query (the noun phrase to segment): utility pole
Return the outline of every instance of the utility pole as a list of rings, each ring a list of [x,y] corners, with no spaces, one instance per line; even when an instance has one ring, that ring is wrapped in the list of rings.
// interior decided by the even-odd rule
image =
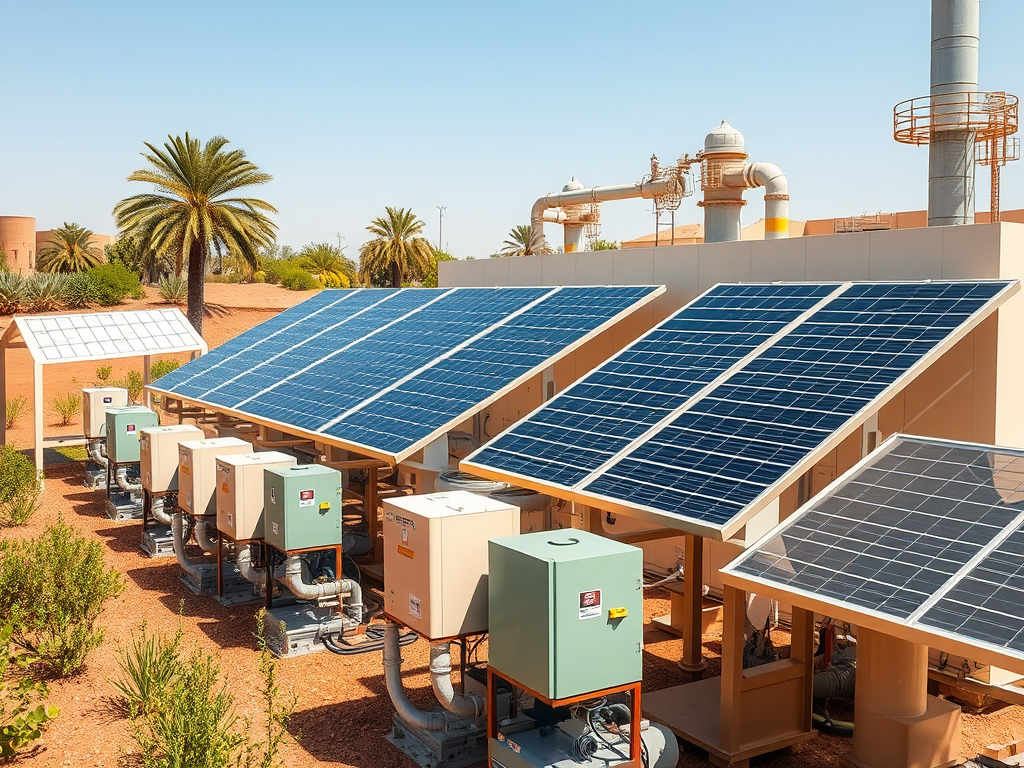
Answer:
[[[446,206],[437,205],[436,207],[439,212],[439,234],[437,250],[443,250],[443,216],[447,209]]]
[[[345,236],[341,233],[340,232],[335,234],[338,240],[338,243],[339,251],[342,250],[342,240],[343,240]]]

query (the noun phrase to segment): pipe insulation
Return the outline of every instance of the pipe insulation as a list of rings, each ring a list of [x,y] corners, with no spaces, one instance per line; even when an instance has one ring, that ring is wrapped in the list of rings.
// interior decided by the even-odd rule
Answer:
[[[460,717],[467,718],[479,718],[485,710],[484,701],[477,696],[460,694],[455,691],[451,678],[452,669],[450,643],[446,642],[431,643],[430,652],[429,670],[432,687],[436,698],[446,710]]]
[[[204,552],[209,553],[214,552],[217,546],[216,539],[211,537],[209,533],[211,527],[206,520],[201,517],[196,519],[194,530],[194,536],[197,543]],[[225,545],[232,546],[233,542],[224,542]],[[213,528],[216,531],[215,525]]]
[[[172,523],[172,517],[171,513],[167,512],[165,503],[162,497],[151,498],[151,507],[150,512],[154,519],[158,521],[162,525],[170,526]]]
[[[564,222],[566,217],[562,211],[560,217],[556,214],[554,220],[548,213],[549,209],[635,198],[649,199],[677,191],[678,182],[674,177],[652,181],[590,188],[579,190],[550,193],[540,198],[534,203],[531,213],[531,238],[543,237],[543,225],[545,221],[553,221]]]
[[[403,660],[400,655],[399,638],[399,625],[388,621],[384,626],[383,662],[386,688],[398,716],[411,727],[433,732],[448,730],[453,722],[459,722],[448,710],[438,712],[425,712],[415,707],[408,699],[401,677],[401,667]]]
[[[201,575],[200,566],[205,565],[191,560],[185,555],[185,543],[183,535],[183,514],[180,512],[175,512],[172,516],[172,522],[171,522],[173,546],[176,557],[180,567],[194,579],[201,582]]]
[[[123,490],[130,493],[140,493],[143,491],[143,487],[142,483],[132,483],[127,480],[127,468],[117,469],[115,475],[115,479],[119,487]]]
[[[236,554],[235,564],[241,576],[248,581],[259,586],[264,586],[266,583],[266,571],[262,568],[256,568],[252,563],[251,554],[249,546],[244,546],[239,548]]]
[[[94,441],[89,444],[88,452],[91,459],[97,464],[105,468],[108,464],[107,458],[101,450],[103,443],[102,441]]]
[[[278,581],[288,588],[296,597],[305,600],[314,600],[335,595],[349,595],[349,600],[344,602],[346,613],[357,622],[362,622],[363,607],[361,586],[357,581],[345,578],[324,582],[306,583],[303,577],[303,559],[297,555],[287,557],[283,576],[278,577]]]
[[[779,167],[771,163],[757,162],[744,166],[743,176],[748,187],[763,187],[765,191],[765,239],[788,239],[789,221],[789,205],[788,180]]]

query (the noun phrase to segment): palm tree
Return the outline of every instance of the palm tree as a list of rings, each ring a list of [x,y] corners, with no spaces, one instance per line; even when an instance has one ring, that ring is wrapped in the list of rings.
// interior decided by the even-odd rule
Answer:
[[[345,287],[350,287],[355,278],[356,272],[356,265],[352,260],[344,256],[341,248],[327,243],[315,243],[305,246],[299,253],[302,267],[319,279],[324,286]]]
[[[366,229],[376,238],[360,246],[359,278],[369,285],[380,273],[389,274],[391,287],[400,287],[404,277],[421,279],[429,272],[434,249],[427,239],[420,234],[426,224],[409,209],[386,207],[386,217],[376,217]]]
[[[36,266],[39,271],[54,273],[63,272],[81,272],[100,265],[104,262],[103,252],[94,244],[92,231],[77,224],[64,222],[63,227],[53,230],[49,242],[39,251]]]
[[[247,159],[241,150],[223,150],[229,140],[215,136],[204,144],[186,133],[184,138],[169,136],[162,149],[146,142],[149,153],[141,153],[150,166],[132,173],[127,179],[155,185],[156,190],[126,198],[115,206],[114,213],[118,227],[156,252],[174,254],[177,267],[187,262],[188,280],[188,318],[197,331],[202,332],[206,264],[211,251],[238,253],[253,267],[258,263],[258,250],[274,244],[276,226],[266,214],[276,212],[276,208],[261,199],[227,196],[243,188],[267,183],[273,178]]]
[[[515,226],[509,233],[509,239],[504,240],[501,255],[519,256],[549,254],[553,252],[542,234],[534,236],[530,224]]]

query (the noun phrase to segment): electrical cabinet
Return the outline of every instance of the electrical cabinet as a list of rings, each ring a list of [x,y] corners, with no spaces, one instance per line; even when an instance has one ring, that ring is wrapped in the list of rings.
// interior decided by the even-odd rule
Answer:
[[[128,406],[128,389],[113,387],[82,388],[82,403],[83,409],[82,420],[85,437],[91,439],[106,437],[106,409]]]
[[[108,408],[106,412],[106,446],[107,456],[110,461],[119,464],[140,462],[139,436],[141,429],[158,426],[158,417],[155,412],[143,406],[126,406],[118,408]]]
[[[158,493],[179,490],[179,470],[178,451],[181,441],[202,439],[203,433],[201,429],[191,425],[179,424],[175,425],[153,427],[142,429],[140,436],[140,464],[143,486],[152,493]]]
[[[498,672],[549,699],[563,699],[641,680],[643,615],[642,588],[642,550],[585,531],[568,529],[525,534],[517,537],[493,539],[489,542],[489,664]]]
[[[488,628],[487,593],[488,568],[487,541],[496,536],[515,536],[520,531],[520,511],[518,507],[464,490],[385,499],[383,528],[384,542],[385,610],[391,616],[427,638],[438,639],[486,632]]]
[[[244,453],[216,457],[216,492],[217,528],[234,540],[262,539],[264,535],[264,470],[277,467],[294,466],[297,462],[293,456],[275,451]]]
[[[178,506],[187,513],[194,516],[215,515],[217,510],[216,503],[216,459],[220,456],[253,453],[252,443],[233,437],[214,438],[182,441],[178,446],[179,485]]]
[[[339,471],[319,464],[267,469],[264,473],[264,508],[265,522],[264,541],[282,551],[289,551],[340,544],[342,539],[342,479]]]

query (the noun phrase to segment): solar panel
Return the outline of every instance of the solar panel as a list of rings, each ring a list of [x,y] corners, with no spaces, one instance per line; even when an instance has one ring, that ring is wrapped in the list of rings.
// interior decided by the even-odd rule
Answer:
[[[178,309],[118,311],[14,318],[14,322],[34,357],[40,363],[58,363],[132,356],[144,356],[206,349],[206,344]]]
[[[363,289],[326,291],[209,353],[199,364],[186,366],[161,379],[157,388],[167,394],[314,435],[389,458],[408,455],[446,427],[459,422],[510,387],[535,374],[589,338],[661,293],[662,287],[562,288]]]
[[[992,310],[1018,285],[1008,281],[816,284],[788,286],[718,286],[464,461],[465,470],[543,488],[597,507],[656,517],[661,523],[717,538],[727,538],[781,490],[781,483],[812,464],[815,456],[829,450],[836,435],[877,408],[912,376]],[[677,368],[670,363],[678,341],[664,333],[677,323],[709,318],[708,301],[735,301],[728,310],[751,324],[706,355],[683,355]],[[738,287],[766,290],[792,288],[793,314],[779,321],[775,307],[752,310],[764,295],[736,293]],[[614,378],[637,360],[650,365],[645,381]],[[682,339],[684,349],[697,349],[704,337],[717,342],[714,325]]]
[[[900,624],[980,644],[1024,658],[1024,617],[1020,608],[1024,584],[1024,456],[1022,451],[897,435],[832,487],[817,497],[723,570],[756,591],[771,587],[788,596],[803,596]]]

